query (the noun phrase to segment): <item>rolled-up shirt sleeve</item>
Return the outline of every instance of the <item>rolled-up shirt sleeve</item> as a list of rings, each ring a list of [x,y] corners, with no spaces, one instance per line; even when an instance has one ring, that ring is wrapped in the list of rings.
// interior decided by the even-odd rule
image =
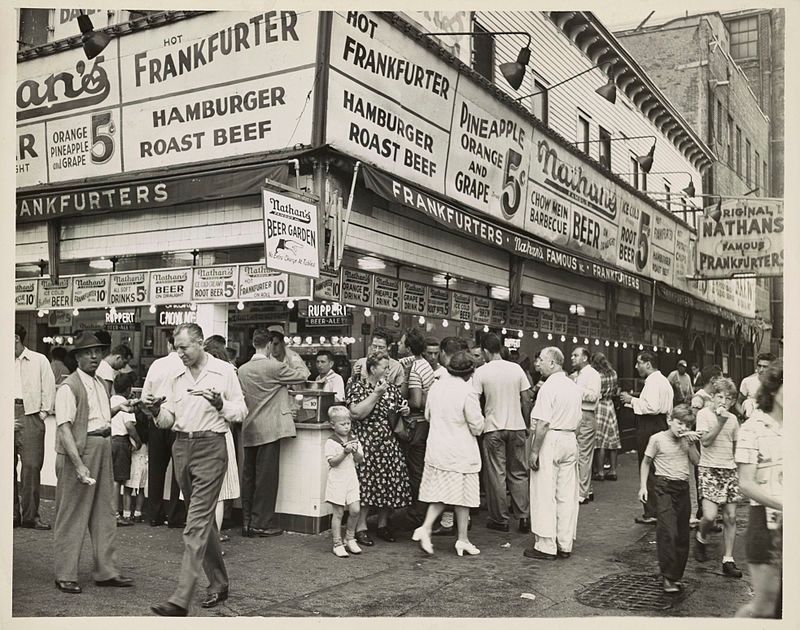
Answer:
[[[74,395],[68,386],[62,386],[57,389],[55,400],[55,413],[57,426],[67,423],[73,423],[76,415],[77,407]]]
[[[643,389],[638,398],[635,397],[631,399],[631,405],[636,415],[652,415],[664,413],[660,408],[659,393],[656,386],[649,382],[646,382]]]
[[[234,370],[226,371],[225,385],[225,389],[223,393],[223,404],[220,413],[229,423],[242,423],[248,412],[239,381]]]

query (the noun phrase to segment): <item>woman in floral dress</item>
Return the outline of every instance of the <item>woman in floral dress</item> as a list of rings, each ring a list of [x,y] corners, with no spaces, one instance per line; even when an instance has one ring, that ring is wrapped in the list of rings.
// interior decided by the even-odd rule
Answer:
[[[601,379],[601,396],[596,408],[596,418],[597,422],[595,451],[594,455],[595,471],[592,479],[616,481],[617,477],[616,465],[617,461],[617,453],[621,446],[618,424],[613,398],[617,395],[618,381],[617,374],[603,353],[597,352],[592,357],[591,365],[599,372]],[[606,452],[608,453],[610,467],[608,473],[604,472]]]
[[[390,422],[390,415],[399,414],[406,417],[410,412],[407,401],[402,397],[398,388],[383,378],[389,363],[389,356],[384,352],[375,352],[366,359],[366,377],[353,379],[349,384],[346,399],[354,421],[354,432],[361,444],[364,452],[364,461],[357,466],[362,507],[356,530],[356,542],[370,547],[374,543],[367,533],[367,516],[371,507],[378,508],[378,524],[377,535],[388,542],[394,542],[394,536],[388,525],[389,517],[393,509],[411,505],[411,493],[406,463]]]

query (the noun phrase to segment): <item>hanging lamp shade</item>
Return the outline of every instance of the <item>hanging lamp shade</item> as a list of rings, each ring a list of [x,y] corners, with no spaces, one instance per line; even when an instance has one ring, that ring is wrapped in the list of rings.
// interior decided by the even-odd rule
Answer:
[[[722,214],[721,206],[722,204],[722,198],[720,197],[717,203],[706,208],[705,209],[704,214],[705,218],[711,218],[714,222],[719,222]]]
[[[654,159],[654,153],[656,145],[654,141],[654,144],[646,155],[637,157],[636,159],[641,169],[645,174],[649,173],[652,167]]]
[[[83,36],[83,48],[87,59],[93,59],[98,55],[106,48],[110,41],[110,36],[103,32],[98,32],[94,30],[93,25],[89,16],[82,13],[78,16],[78,22],[80,30]]]
[[[595,92],[604,98],[612,104],[614,104],[616,100],[616,95],[617,91],[616,86],[613,80],[609,78],[606,84],[596,89]]]
[[[693,181],[690,177],[690,181],[687,187],[683,189],[683,192],[689,197],[695,197],[695,188],[693,182]]]
[[[516,61],[503,63],[499,67],[501,72],[511,87],[516,90],[521,86],[525,73],[526,67],[530,60],[531,52],[530,47],[521,48]]]

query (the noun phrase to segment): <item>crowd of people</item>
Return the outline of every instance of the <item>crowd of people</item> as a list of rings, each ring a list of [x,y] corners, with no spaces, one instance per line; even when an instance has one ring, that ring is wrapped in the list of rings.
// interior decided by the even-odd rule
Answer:
[[[722,574],[734,578],[743,576],[733,557],[737,506],[743,496],[751,501],[746,547],[755,596],[739,614],[763,617],[780,616],[782,551],[782,363],[767,353],[758,356],[756,373],[744,379],[738,390],[716,365],[699,370],[681,360],[667,377],[658,368],[658,356],[646,350],[636,354],[636,370],[645,383],[639,394],[620,390],[618,375],[604,354],[576,346],[570,354],[570,369],[560,348],[544,347],[531,362],[509,352],[498,335],[487,332],[473,348],[461,337],[437,339],[411,328],[399,340],[393,353],[390,333],[375,331],[366,357],[355,362],[347,382],[334,370],[332,353],[322,349],[315,358],[318,382],[336,398],[327,415],[332,431],[323,451],[329,468],[324,498],[332,505],[332,551],[339,558],[357,555],[380,541],[396,542],[396,513],[401,511],[423,552],[433,554],[435,536],[454,536],[458,556],[481,553],[470,540],[471,518],[483,504],[489,529],[508,533],[513,526],[532,537],[524,557],[550,561],[571,558],[581,505],[594,500],[593,482],[616,482],[620,434],[616,411],[626,405],[635,413],[642,513],[635,521],[656,526],[657,554],[665,593],[680,593],[694,526],[694,558],[702,563],[712,555],[712,533],[722,531]],[[76,572],[85,531],[91,531],[96,585],[130,587],[134,581],[120,574],[114,555],[116,527],[142,522],[146,510],[151,526],[183,527],[184,554],[176,588],[168,599],[151,607],[158,616],[186,616],[201,572],[210,582],[202,607],[213,608],[228,598],[228,578],[222,552],[224,501],[241,498],[243,536],[266,537],[282,534],[277,507],[281,440],[296,435],[291,387],[309,380],[311,373],[277,327],[253,332],[253,357],[236,368],[223,337],[206,337],[197,324],[184,324],[168,338],[170,353],[151,364],[140,396],[131,395],[135,377],[126,367],[133,353],[98,334],[80,333],[68,355],[54,352],[52,361],[24,347],[25,328],[16,326],[14,524],[41,530],[51,529],[39,516],[39,479],[44,453],[44,417],[56,414],[55,586],[64,593],[81,593]],[[244,457],[237,462],[234,432]],[[18,488],[16,468],[20,459],[23,476]],[[117,515],[106,508],[121,503]]]

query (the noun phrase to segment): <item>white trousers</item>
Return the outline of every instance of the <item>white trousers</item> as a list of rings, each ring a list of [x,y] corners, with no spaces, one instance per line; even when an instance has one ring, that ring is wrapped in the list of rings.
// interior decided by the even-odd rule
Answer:
[[[531,471],[530,482],[531,528],[536,540],[534,547],[541,552],[555,554],[558,549],[567,552],[571,551],[576,535],[579,503],[577,469],[578,448],[575,433],[551,430],[546,434],[539,456],[539,471]]]

